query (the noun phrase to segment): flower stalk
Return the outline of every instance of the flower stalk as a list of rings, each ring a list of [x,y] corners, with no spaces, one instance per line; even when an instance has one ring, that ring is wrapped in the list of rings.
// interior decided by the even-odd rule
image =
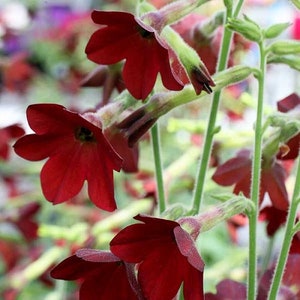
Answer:
[[[204,190],[204,185],[206,176],[206,172],[212,148],[213,140],[215,132],[215,128],[217,115],[220,101],[221,91],[218,91],[214,93],[211,106],[207,129],[205,136],[205,140],[201,160],[198,169],[193,198],[193,204],[192,213],[198,213],[200,209],[201,204]],[[217,72],[220,72],[226,69],[229,54],[232,37],[232,32],[225,26],[224,30],[221,47],[219,59],[217,67]],[[243,1],[240,0],[237,5],[233,13],[234,16],[237,16],[242,5]],[[232,16],[232,12],[230,8],[227,7],[226,12],[225,23]]]
[[[266,55],[264,46],[264,42],[259,42],[260,56],[260,73],[257,78],[258,82],[258,98],[256,119],[255,126],[254,157],[253,155],[252,168],[251,183],[250,194],[255,208],[249,216],[249,248],[248,281],[248,300],[256,300],[257,284],[256,272],[257,268],[257,253],[256,249],[257,245],[257,227],[259,208],[259,198],[260,188],[261,168],[262,147],[263,127],[263,110],[264,88],[264,84],[266,68]]]
[[[295,231],[293,230],[298,208],[300,191],[300,159],[298,159],[298,163],[295,184],[292,199],[287,218],[284,237],[281,248],[279,256],[275,270],[271,286],[269,291],[268,300],[276,299],[276,296],[279,290],[281,281],[283,277],[284,269],[286,264],[291,243]]]

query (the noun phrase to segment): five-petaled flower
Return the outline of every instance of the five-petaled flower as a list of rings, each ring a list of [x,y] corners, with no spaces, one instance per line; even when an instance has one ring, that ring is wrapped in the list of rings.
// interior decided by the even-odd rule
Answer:
[[[195,246],[194,242],[188,233],[177,222],[148,216],[139,215],[134,218],[144,223],[130,225],[119,232],[110,243],[110,250],[117,256],[129,263],[139,263],[138,272],[138,280],[140,284],[144,295],[146,299],[155,300],[162,299],[167,300],[175,297],[182,283],[183,283],[183,292],[185,300],[198,300],[203,299],[203,272],[204,264]]]
[[[96,24],[105,25],[93,33],[86,47],[86,53],[88,58],[95,63],[107,65],[114,64],[125,59],[125,62],[122,74],[127,90],[137,99],[146,99],[154,87],[158,73],[160,73],[163,85],[170,90],[181,90],[184,85],[172,70],[170,62],[169,51],[168,45],[163,41],[152,27],[144,23],[133,15],[129,13],[123,12],[93,11],[92,18]]]
[[[36,133],[24,136],[17,141],[14,146],[15,151],[19,156],[32,161],[38,161],[50,157],[42,168],[41,175],[41,183],[43,192],[47,200],[55,204],[61,203],[73,197],[79,193],[86,179],[88,183],[88,193],[91,200],[95,205],[102,209],[109,211],[113,211],[116,207],[114,196],[113,170],[119,171],[122,164],[122,158],[116,153],[102,133],[102,129],[89,121],[79,114],[69,111],[63,106],[55,104],[37,104],[28,106],[27,113],[28,122],[31,128]]]
[[[83,282],[81,285],[79,295],[81,300],[96,300],[119,299],[127,299],[134,300],[138,298],[132,287],[133,285],[130,281],[128,273],[131,273],[133,266],[125,263],[109,251],[103,251],[92,249],[78,249],[74,255],[69,257],[56,266],[51,272],[51,276],[56,279],[73,280],[81,279]]]
[[[225,186],[235,185],[233,192],[235,194],[243,193],[246,197],[250,197],[251,171],[252,161],[250,155],[250,151],[246,150],[243,150],[238,153],[236,157],[230,159],[224,163],[218,166],[212,177],[213,180],[220,185]],[[273,159],[271,160],[263,160],[261,173],[260,196],[260,204],[261,204],[266,193],[268,193],[274,207],[280,210],[286,210],[288,207],[288,196],[285,184],[285,179],[286,175],[283,167],[278,160]]]

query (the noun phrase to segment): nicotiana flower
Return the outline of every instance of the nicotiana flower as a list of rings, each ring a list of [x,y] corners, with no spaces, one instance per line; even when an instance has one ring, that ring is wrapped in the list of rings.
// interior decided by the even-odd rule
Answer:
[[[113,170],[119,171],[122,164],[122,160],[118,154],[113,149],[103,134],[101,128],[90,122],[79,114],[69,111],[63,106],[55,104],[37,104],[28,106],[27,113],[28,124],[35,133],[24,136],[17,141],[14,146],[16,154],[24,158],[33,161],[38,161],[50,157],[42,168],[41,175],[41,183],[43,192],[47,200],[55,204],[61,203],[73,197],[79,193],[86,179],[88,183],[88,193],[91,200],[95,205],[102,209],[109,211],[113,211],[116,207],[114,196],[113,174]]]
[[[0,129],[0,159],[7,160],[9,159],[9,155],[10,151],[9,152],[10,147],[9,144],[10,140],[18,138],[25,134],[25,132],[23,128],[19,125],[18,124],[14,124],[1,128]]]
[[[147,25],[130,13],[122,12],[98,11],[93,11],[92,18],[95,23],[101,25],[105,25],[93,33],[86,47],[86,53],[89,59],[98,64],[102,64],[107,65],[114,64],[125,59],[125,62],[122,74],[126,87],[133,96],[138,99],[146,99],[154,87],[158,73],[160,73],[163,85],[170,90],[182,90],[183,84],[176,76],[173,72],[170,65],[169,52],[167,44],[163,41],[152,27]]]
[[[56,266],[51,272],[51,276],[56,279],[71,280],[76,280],[81,279],[82,281],[79,294],[81,300],[96,300],[119,299],[128,299],[132,300],[139,299],[133,289],[133,283],[128,280],[133,277],[128,276],[131,272],[134,277],[133,266],[125,263],[109,251],[103,251],[91,249],[80,249],[76,251],[75,255],[69,257]]]
[[[243,150],[238,153],[236,157],[230,159],[224,163],[218,166],[212,178],[215,182],[223,186],[235,185],[233,192],[235,194],[243,193],[246,197],[250,198],[251,171],[252,161],[250,155],[250,151],[246,150]],[[266,193],[268,193],[274,207],[280,210],[286,210],[288,206],[288,196],[285,184],[285,171],[280,162],[275,159],[264,163],[264,159],[262,165],[260,191],[260,204],[261,204]]]
[[[134,218],[144,223],[132,224],[119,232],[110,243],[110,248],[112,252],[123,260],[129,263],[138,263],[138,279],[145,297],[150,300],[156,300],[160,299],[169,300],[173,299],[176,295],[183,282],[183,292],[185,300],[203,300],[203,270],[204,264],[200,256],[190,235],[177,222],[148,216],[139,215]]]

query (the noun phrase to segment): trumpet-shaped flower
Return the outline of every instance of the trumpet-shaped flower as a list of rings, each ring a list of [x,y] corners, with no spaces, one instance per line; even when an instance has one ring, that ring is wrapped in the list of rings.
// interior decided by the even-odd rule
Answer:
[[[169,49],[167,45],[159,36],[154,29],[129,13],[123,12],[93,11],[92,18],[95,23],[101,25],[105,25],[93,33],[86,47],[86,53],[89,59],[98,64],[102,64],[107,65],[114,64],[125,59],[125,62],[122,74],[126,87],[133,96],[138,99],[146,99],[154,87],[158,73],[160,73],[163,85],[170,90],[182,90],[183,84],[172,71],[170,63],[169,53]]]
[[[104,136],[100,127],[98,127],[79,114],[69,111],[61,105],[53,104],[36,104],[28,107],[27,112],[28,123],[35,134],[30,134],[22,137],[14,145],[15,151],[19,156],[32,161],[37,161],[49,158],[43,167],[41,173],[41,183],[43,192],[47,200],[55,204],[61,203],[73,197],[79,193],[85,180],[88,182],[88,193],[91,200],[95,205],[102,209],[109,211],[113,211],[116,207],[114,196],[113,175],[113,170],[119,171],[122,164],[122,160],[114,150]]]

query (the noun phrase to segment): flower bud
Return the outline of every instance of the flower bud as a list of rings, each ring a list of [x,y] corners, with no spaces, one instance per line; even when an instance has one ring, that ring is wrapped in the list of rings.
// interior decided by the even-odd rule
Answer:
[[[230,18],[228,23],[227,25],[228,29],[235,31],[239,33],[247,39],[256,42],[258,42],[262,40],[262,32],[258,24],[253,21],[245,15],[244,16],[244,20],[238,19]]]
[[[278,36],[285,30],[290,26],[291,26],[291,23],[280,23],[271,26],[265,30],[264,34],[265,38],[271,39],[272,38],[276,38]]]
[[[253,205],[252,201],[245,197],[241,195],[231,195],[231,198],[225,202],[215,207],[208,211],[193,217],[184,217],[179,219],[178,222],[182,227],[184,229],[191,235],[193,239],[196,239],[200,232],[204,232],[210,230],[221,222],[228,219],[233,216],[240,213],[249,213],[253,210]]]
[[[247,66],[242,65],[238,65],[233,67],[232,67],[225,70],[216,74],[214,77],[214,79],[216,83],[216,89],[220,89],[229,85],[231,85],[244,80],[250,76],[253,72],[253,69]]]
[[[282,56],[278,55],[270,55],[269,57],[268,55],[267,63],[282,63],[287,65],[293,69],[300,71],[300,57],[297,55]]]
[[[281,41],[276,41],[272,44],[270,45],[269,50],[273,53],[277,55],[297,54],[299,54],[300,52],[300,43],[299,41],[291,40],[283,40]]]
[[[182,64],[185,70],[190,81],[194,87],[196,94],[200,94],[203,89],[208,93],[212,92],[211,86],[215,86],[215,85],[207,69],[199,56],[196,51],[192,48],[183,40],[179,34],[169,27],[165,27],[162,33],[169,44],[178,56],[179,60]]]

